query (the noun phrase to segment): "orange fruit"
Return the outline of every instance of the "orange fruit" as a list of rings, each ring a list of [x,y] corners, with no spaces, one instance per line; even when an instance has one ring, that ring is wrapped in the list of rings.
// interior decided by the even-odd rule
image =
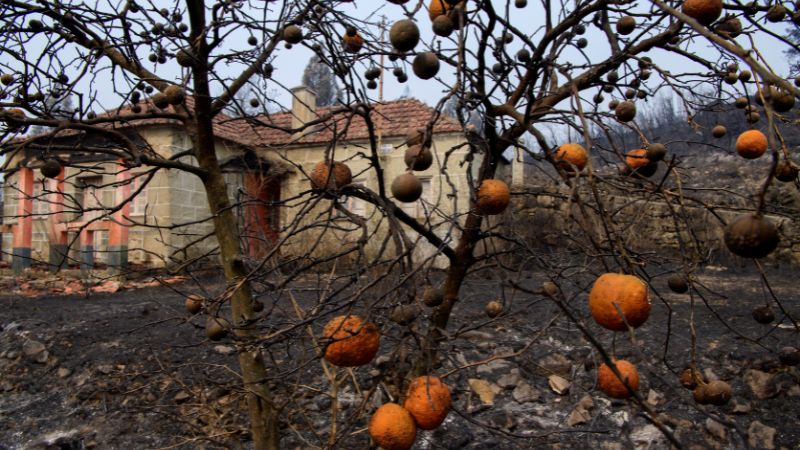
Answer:
[[[349,30],[342,36],[343,45],[344,49],[348,52],[353,53],[358,53],[362,48],[365,42],[363,38],[357,31],[353,30]]]
[[[414,420],[409,412],[401,406],[395,403],[387,403],[378,408],[371,418],[369,425],[369,433],[373,440],[381,447],[385,450],[407,450],[412,447],[416,438],[416,426]]]
[[[487,179],[482,182],[477,193],[477,207],[480,213],[487,215],[494,215],[502,213],[508,206],[510,202],[510,190],[507,184],[501,180],[493,179]]]
[[[620,399],[630,397],[631,394],[621,379],[617,377],[609,366],[604,363],[598,368],[598,385],[599,389],[611,397]],[[614,364],[622,377],[633,391],[638,390],[639,384],[639,375],[635,366],[631,363],[625,360],[615,360]]]
[[[636,276],[612,273],[607,273],[600,276],[595,282],[590,292],[589,299],[589,305],[592,316],[599,325],[614,331],[623,331],[627,329],[625,321],[635,328],[643,324],[649,316],[651,307],[648,297],[648,288],[645,282]],[[617,307],[621,310],[625,320],[620,315]]]
[[[352,174],[350,168],[344,163],[334,161],[333,163],[325,162],[318,163],[310,174],[311,183],[313,188],[318,189],[337,189],[350,184],[352,181]],[[333,169],[331,175],[331,166]]]
[[[768,145],[767,137],[761,131],[755,130],[748,130],[739,135],[736,141],[735,147],[738,154],[747,159],[754,159],[760,157],[766,152]]]
[[[644,149],[636,149],[628,152],[626,156],[625,163],[632,169],[638,169],[648,165],[650,161],[647,157],[647,151]]]
[[[704,25],[708,25],[714,22],[721,14],[723,10],[723,5],[722,0],[685,0],[682,6],[682,12],[700,23]]]
[[[348,367],[360,366],[369,363],[375,356],[379,348],[380,334],[375,324],[363,321],[360,317],[351,315],[347,316],[343,315],[334,318],[325,325],[322,336],[329,341],[324,354],[325,359],[334,365]]]
[[[429,16],[431,21],[435,20],[438,16],[444,15],[457,6],[464,7],[466,2],[461,2],[456,5],[451,4],[444,0],[431,0],[428,8]]]
[[[413,417],[418,427],[425,430],[431,430],[437,428],[445,419],[449,411],[451,403],[451,396],[449,388],[438,377],[428,376],[422,376],[414,379],[409,386],[404,406]]]
[[[568,143],[560,146],[555,155],[555,159],[563,170],[570,172],[575,170],[580,171],[584,169],[588,161],[588,154],[586,150],[582,145],[575,143]]]

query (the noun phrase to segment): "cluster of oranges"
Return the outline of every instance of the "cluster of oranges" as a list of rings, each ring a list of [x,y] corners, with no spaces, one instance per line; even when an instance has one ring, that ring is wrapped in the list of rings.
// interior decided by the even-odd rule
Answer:
[[[373,440],[385,450],[406,450],[413,446],[418,428],[425,430],[435,429],[443,422],[449,413],[451,402],[450,390],[442,380],[433,376],[421,376],[412,380],[408,387],[403,404],[387,403],[378,408],[370,420],[369,432]],[[376,325],[353,315],[334,317],[323,329],[323,338],[326,344],[324,354],[325,359],[336,366],[351,367],[368,364],[378,352],[380,341],[380,333]]]

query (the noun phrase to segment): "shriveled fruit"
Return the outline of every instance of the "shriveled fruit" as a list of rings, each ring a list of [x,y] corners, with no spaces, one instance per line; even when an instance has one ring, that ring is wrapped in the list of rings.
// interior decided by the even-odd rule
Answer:
[[[44,162],[44,165],[40,169],[41,175],[48,178],[55,178],[59,176],[62,170],[62,166],[57,160],[53,159],[49,159]]]
[[[174,105],[178,105],[183,103],[185,99],[185,95],[184,91],[180,86],[174,85],[170,85],[164,90],[164,94],[166,97],[169,104]]]
[[[429,148],[424,147],[420,144],[408,146],[404,156],[404,160],[408,168],[417,171],[423,171],[429,169],[433,162],[433,155]]]
[[[448,386],[437,377],[431,376],[422,376],[414,379],[409,385],[404,406],[410,413],[419,428],[426,430],[431,430],[436,428],[444,421],[448,414],[451,404],[451,394]]]
[[[616,398],[629,398],[632,394],[626,386],[624,382],[634,391],[638,390],[639,384],[639,375],[635,366],[631,363],[625,360],[617,360],[612,361],[622,377],[621,380],[606,363],[602,364],[598,369],[598,385],[599,389],[611,397]]]
[[[771,98],[770,102],[775,111],[780,112],[788,112],[794,107],[795,103],[795,98],[792,94],[781,89],[774,89]]]
[[[440,66],[439,58],[432,52],[420,52],[414,59],[412,65],[412,69],[415,75],[420,78],[426,80],[434,77],[438,73]]]
[[[688,366],[681,374],[679,378],[681,385],[686,388],[694,390],[699,384],[705,384],[705,378],[699,370],[695,369],[693,370]]]
[[[385,450],[407,450],[412,447],[416,438],[416,425],[412,416],[406,409],[395,403],[387,403],[378,408],[371,418],[369,425],[369,434],[376,443]]]
[[[715,21],[721,14],[723,10],[723,5],[722,0],[685,0],[682,5],[682,12],[700,23],[704,25],[709,25]]]
[[[723,37],[733,39],[737,37],[741,34],[742,30],[742,25],[738,18],[732,17],[728,17],[719,23],[714,29],[716,33]]]
[[[401,325],[408,325],[414,321],[420,315],[420,310],[418,306],[414,304],[408,304],[404,305],[399,305],[394,308],[389,318],[394,322]]]
[[[712,136],[716,138],[720,138],[724,136],[727,132],[727,128],[722,125],[717,125],[712,128]]]
[[[698,403],[705,404],[711,404],[719,406],[726,405],[732,396],[732,389],[729,383],[719,380],[715,380],[703,385],[699,385],[695,390],[695,399]],[[698,400],[698,390],[700,390],[700,400]]]
[[[773,252],[777,247],[780,240],[777,228],[772,222],[759,215],[745,214],[727,225],[724,235],[724,240],[727,247],[731,252],[739,256],[749,258],[762,258]]]
[[[0,75],[0,81],[3,85],[8,86],[14,83],[14,76],[11,74],[2,74],[4,75]]]
[[[199,313],[202,309],[204,301],[203,297],[193,294],[187,297],[185,301],[185,308],[188,313],[192,315]]]
[[[560,167],[567,172],[580,171],[584,169],[588,161],[588,154],[586,150],[582,145],[575,143],[568,143],[560,146],[555,154],[555,159]]]
[[[440,305],[443,301],[443,293],[441,289],[433,286],[427,286],[423,293],[423,301],[426,306],[432,307],[436,307]]]
[[[447,37],[453,33],[455,26],[453,22],[449,16],[445,15],[442,15],[437,17],[433,20],[432,27],[433,32],[438,36]]]
[[[169,105],[169,101],[165,94],[159,92],[152,96],[151,100],[156,107],[160,109],[164,109],[168,107]]]
[[[404,52],[412,50],[418,43],[420,39],[420,33],[415,21],[407,19],[397,21],[393,24],[390,30],[390,41],[397,50]]]
[[[444,15],[448,13],[459,4],[463,6],[464,2],[450,2],[443,0],[431,0],[428,7],[429,17],[431,21],[435,20],[438,16]]]
[[[768,145],[767,137],[760,130],[748,130],[739,135],[736,141],[735,147],[738,154],[747,159],[754,159],[760,157],[766,152]]]
[[[500,315],[503,311],[503,306],[501,302],[497,301],[491,301],[486,304],[485,308],[485,312],[489,318],[494,318]]]
[[[545,281],[542,285],[542,289],[545,294],[546,295],[550,297],[555,297],[558,293],[558,286],[554,283],[551,281]]]
[[[627,166],[634,170],[642,168],[651,164],[650,158],[647,158],[647,150],[643,149],[634,149],[627,153],[625,161]]]
[[[294,44],[300,43],[303,39],[303,34],[302,30],[299,26],[295,25],[289,25],[284,28],[282,35],[283,38],[287,43]]]
[[[668,286],[673,292],[678,293],[683,293],[687,292],[689,287],[686,278],[681,274],[675,273],[669,277],[668,282]]]
[[[421,182],[418,177],[411,173],[405,173],[396,177],[392,183],[391,188],[392,195],[400,202],[409,203],[417,201],[422,196],[423,187]]]
[[[406,146],[411,146],[423,143],[424,134],[424,130],[420,129],[411,131],[406,137],[405,142]]]
[[[622,101],[616,106],[615,111],[615,115],[618,120],[624,122],[628,122],[634,119],[636,112],[636,108],[634,103],[629,101]]]
[[[510,191],[508,186],[504,181],[495,179],[487,179],[482,182],[478,190],[476,204],[478,210],[481,214],[488,215],[494,215],[502,213],[508,206],[510,202]]]
[[[224,318],[220,317],[208,317],[206,325],[206,334],[209,339],[213,341],[217,341],[223,339],[228,335],[230,324],[228,320]]]
[[[782,5],[778,3],[779,4],[772,5],[768,10],[766,14],[766,19],[770,22],[774,23],[783,21],[786,17],[787,13],[787,9]]]
[[[618,20],[616,24],[616,29],[619,34],[623,35],[627,35],[631,33],[635,30],[636,25],[636,21],[634,17],[630,16],[624,16]]]
[[[338,189],[352,183],[352,173],[349,167],[345,163],[335,161],[331,163],[327,162],[322,162],[318,163],[310,174],[310,179],[312,187],[316,189]]]
[[[666,156],[667,150],[665,145],[660,143],[652,143],[647,147],[646,158],[649,160],[654,162],[663,160]]]
[[[176,60],[180,66],[185,67],[190,67],[195,63],[195,59],[191,50],[181,49],[176,52],[175,56]]]
[[[354,28],[350,27],[346,31],[342,38],[343,47],[347,52],[354,53],[358,53],[363,47],[365,42],[363,38]]]
[[[699,404],[705,405],[710,403],[706,389],[707,384],[698,384],[693,390],[693,397],[695,401]]]
[[[760,307],[754,308],[752,312],[752,316],[755,321],[762,324],[769,324],[775,320],[775,316],[773,311],[770,307],[765,305]]]
[[[612,273],[605,273],[596,280],[590,292],[589,299],[589,305],[592,317],[599,325],[614,331],[623,331],[627,329],[626,323],[635,328],[640,326],[648,319],[651,307],[648,295],[648,288],[645,282],[636,276]]]
[[[353,367],[367,364],[373,359],[379,349],[380,339],[380,334],[376,325],[353,315],[336,317],[327,323],[322,334],[327,342],[324,355],[325,359],[334,365],[346,367]]]
[[[789,161],[784,159],[779,162],[776,168],[775,174],[775,178],[782,182],[792,182],[796,180],[800,171],[798,167]]]

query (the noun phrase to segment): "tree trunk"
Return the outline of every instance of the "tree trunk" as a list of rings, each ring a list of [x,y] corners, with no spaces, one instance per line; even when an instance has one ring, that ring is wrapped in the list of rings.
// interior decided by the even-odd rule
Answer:
[[[238,223],[231,206],[226,184],[216,155],[212,108],[208,75],[208,64],[209,50],[204,36],[205,28],[205,9],[203,1],[186,1],[191,23],[191,39],[197,59],[193,69],[194,99],[194,123],[186,126],[194,145],[194,152],[200,166],[207,174],[202,178],[213,220],[215,235],[218,241],[225,278],[229,285],[238,285],[231,297],[232,319],[235,334],[239,340],[239,362],[247,400],[251,432],[255,450],[278,450],[279,440],[277,413],[271,398],[266,369],[257,341],[258,333],[254,326],[254,315],[251,289],[243,262]]]

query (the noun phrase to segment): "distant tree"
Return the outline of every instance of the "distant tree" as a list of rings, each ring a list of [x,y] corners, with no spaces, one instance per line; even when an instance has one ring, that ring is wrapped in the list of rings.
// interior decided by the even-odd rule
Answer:
[[[800,75],[800,51],[796,46],[792,46],[783,51],[789,59],[790,63],[790,68],[793,75]],[[800,29],[793,27],[789,29],[787,38],[796,45],[800,44]]]
[[[309,61],[303,73],[303,84],[316,92],[316,102],[317,106],[330,106],[336,104],[341,97],[341,90],[337,84],[333,73],[329,66],[322,63],[318,57],[314,56]]]

